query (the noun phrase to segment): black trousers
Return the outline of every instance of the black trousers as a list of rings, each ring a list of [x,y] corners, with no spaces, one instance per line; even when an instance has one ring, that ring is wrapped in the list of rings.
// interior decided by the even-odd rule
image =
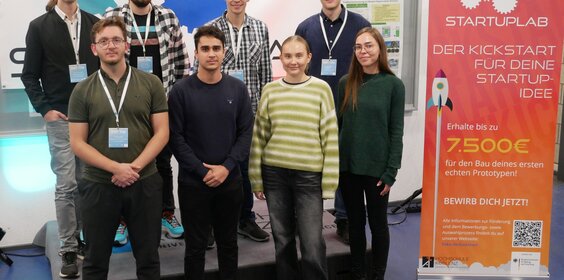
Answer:
[[[243,200],[243,194],[241,177],[239,176],[226,182],[215,188],[208,187],[202,180],[183,178],[179,183],[178,193],[182,222],[186,229],[185,234],[186,248],[184,262],[185,279],[204,279],[205,255],[209,233],[212,227],[213,229],[217,247],[220,279],[237,279],[238,256],[237,231],[240,211]]]
[[[156,163],[158,171],[162,179],[162,188],[163,192],[162,199],[162,211],[173,211],[175,210],[173,190],[173,174],[172,170],[171,161],[172,153],[168,145],[166,145],[161,152],[157,155],[156,159]]]
[[[384,184],[377,186],[379,178],[348,173],[340,173],[340,186],[347,211],[349,222],[349,228],[352,270],[358,279],[366,274],[365,254],[366,250],[366,238],[365,229],[367,212],[368,214],[368,220],[372,238],[372,262],[370,265],[372,279],[384,279],[388,256],[390,239],[387,218],[387,211],[389,195],[381,196],[380,193],[384,188]],[[366,194],[366,206],[363,200]]]
[[[110,258],[116,230],[122,215],[128,226],[129,237],[136,262],[137,274],[137,279],[160,279],[160,264],[158,251],[161,234],[162,194],[162,184],[160,175],[155,173],[125,188],[118,187],[110,183],[106,184],[83,180],[79,183],[78,187],[82,202],[81,207],[86,248],[86,254],[82,269],[83,273],[82,279],[107,279]]]

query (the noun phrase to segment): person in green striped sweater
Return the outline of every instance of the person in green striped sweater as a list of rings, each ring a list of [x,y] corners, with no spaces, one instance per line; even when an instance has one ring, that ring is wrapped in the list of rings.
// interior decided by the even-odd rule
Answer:
[[[307,43],[301,36],[292,36],[283,41],[280,59],[287,76],[264,86],[256,115],[250,154],[249,175],[255,195],[258,199],[266,199],[275,243],[277,279],[327,279],[326,247],[322,234],[322,221],[323,199],[333,198],[338,182],[339,170],[338,129],[335,108],[331,88],[327,83],[317,78],[307,75],[307,66],[312,57]],[[296,228],[299,236],[302,259],[301,270],[302,275],[298,277],[298,262],[295,236]]]

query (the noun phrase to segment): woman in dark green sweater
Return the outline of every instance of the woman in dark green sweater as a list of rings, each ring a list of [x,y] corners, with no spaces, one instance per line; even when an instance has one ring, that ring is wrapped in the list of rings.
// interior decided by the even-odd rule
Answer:
[[[389,68],[385,43],[380,33],[375,28],[363,28],[357,34],[354,47],[354,56],[348,74],[341,79],[339,86],[339,116],[340,184],[349,219],[350,243],[354,279],[366,279],[366,268],[365,259],[366,243],[365,228],[367,211],[372,237],[372,262],[369,266],[371,279],[384,279],[389,247],[389,233],[386,216],[389,194],[401,163],[404,114],[405,89],[401,80],[395,76]],[[366,206],[364,198],[366,194]]]

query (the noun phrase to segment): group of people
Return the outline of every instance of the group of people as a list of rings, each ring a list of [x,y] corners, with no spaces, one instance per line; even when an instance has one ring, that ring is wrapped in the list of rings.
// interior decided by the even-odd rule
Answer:
[[[322,11],[303,21],[281,47],[280,60],[286,75],[273,82],[268,29],[263,22],[246,14],[247,0],[226,0],[227,9],[221,16],[196,30],[194,74],[189,75],[190,63],[178,21],[173,11],[145,0],[135,0],[108,12],[101,20],[79,9],[76,0],[50,0],[45,14],[30,22],[22,80],[33,106],[45,119],[54,172],[57,177],[55,201],[62,261],[60,277],[67,278],[79,277],[77,258],[84,256],[82,279],[107,279],[112,245],[124,233],[131,242],[139,279],[160,279],[160,266],[158,250],[162,230],[174,238],[184,237],[186,244],[184,264],[185,279],[204,279],[205,251],[216,242],[220,279],[236,279],[238,263],[237,233],[259,242],[271,237],[255,223],[252,195],[267,202],[275,247],[277,279],[328,279],[325,244],[322,234],[323,199],[335,198],[337,233],[351,248],[351,268],[353,279],[384,279],[389,243],[386,213],[389,193],[401,164],[405,87],[389,68],[384,38],[362,16],[346,10],[339,0],[321,0]],[[171,155],[179,162],[178,195],[182,225],[174,216]],[[366,214],[372,234],[372,262],[366,267]],[[300,270],[295,234],[299,236],[302,261]],[[80,230],[84,234],[85,252],[81,252]]]

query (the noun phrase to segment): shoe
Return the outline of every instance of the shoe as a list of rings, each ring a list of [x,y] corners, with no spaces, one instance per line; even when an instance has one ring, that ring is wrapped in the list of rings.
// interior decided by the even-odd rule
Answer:
[[[120,222],[120,223],[116,231],[116,234],[114,240],[114,246],[119,247],[124,246],[128,241],[128,232],[126,224],[124,222]]]
[[[210,232],[209,237],[208,235],[208,240],[206,249],[209,250],[214,248],[215,246],[215,239],[213,233],[214,232]]]
[[[85,253],[85,249],[86,245],[83,240],[84,240],[83,234],[81,230],[79,237],[77,237],[78,246],[77,257],[78,259],[83,260],[84,260]]]
[[[238,230],[237,232],[242,235],[251,239],[258,242],[264,242],[269,240],[270,236],[267,232],[263,230],[258,226],[254,220],[248,220],[248,219],[243,222],[239,223]]]
[[[163,212],[162,221],[162,230],[168,238],[172,238],[176,239],[178,238],[182,238],[184,233],[184,229],[182,225],[179,223],[177,219],[171,211],[165,211]]]
[[[344,243],[348,245],[350,244],[349,235],[349,229],[348,220],[344,219],[339,219],[341,220],[336,220],[335,222],[337,226],[337,234],[340,240]]]
[[[62,256],[62,266],[59,275],[62,278],[76,278],[80,276],[80,275],[77,264],[77,254],[74,252],[64,252]]]

